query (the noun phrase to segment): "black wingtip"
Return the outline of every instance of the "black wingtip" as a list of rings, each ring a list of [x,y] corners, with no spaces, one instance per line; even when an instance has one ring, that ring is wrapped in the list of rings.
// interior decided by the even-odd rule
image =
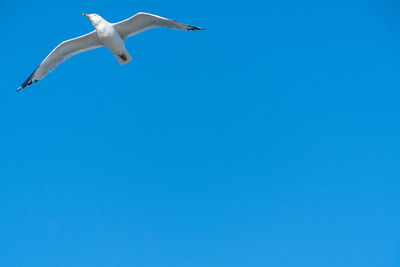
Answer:
[[[17,90],[17,92],[23,89],[27,86],[31,85],[33,82],[37,82],[36,78],[35,81],[33,78],[36,72],[36,70],[39,68],[36,68],[36,69],[28,78]]]
[[[203,30],[205,29],[201,27],[199,27],[188,25],[184,25],[188,28],[185,29],[188,31]]]

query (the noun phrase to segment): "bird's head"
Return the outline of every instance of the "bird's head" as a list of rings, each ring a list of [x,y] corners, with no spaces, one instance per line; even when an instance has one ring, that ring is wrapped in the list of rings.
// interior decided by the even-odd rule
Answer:
[[[83,15],[88,18],[89,18],[93,25],[96,26],[103,21],[105,20],[99,15],[95,14],[88,14],[84,13]]]

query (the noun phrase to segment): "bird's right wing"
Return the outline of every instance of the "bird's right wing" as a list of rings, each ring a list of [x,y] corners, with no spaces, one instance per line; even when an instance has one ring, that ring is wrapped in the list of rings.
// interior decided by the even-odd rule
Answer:
[[[163,27],[188,31],[191,30],[203,30],[203,28],[196,27],[181,23],[165,18],[155,15],[141,12],[127,19],[117,23],[112,24],[114,28],[124,40],[125,39],[131,36],[152,28]]]
[[[77,54],[103,46],[95,31],[76,38],[64,41],[55,48],[43,61],[39,66],[29,77],[18,89],[18,91],[35,82],[42,79],[50,72],[54,70],[60,63]]]

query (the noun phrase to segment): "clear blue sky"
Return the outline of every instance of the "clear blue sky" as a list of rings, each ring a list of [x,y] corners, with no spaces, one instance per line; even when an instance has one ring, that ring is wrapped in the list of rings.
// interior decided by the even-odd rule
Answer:
[[[0,106],[0,266],[175,266],[341,266],[400,266],[400,260],[400,6],[399,1],[379,0],[294,1],[282,0],[229,1],[223,0],[195,1],[90,1],[70,0],[66,2],[1,1],[1,36],[0,48],[2,52]],[[121,67],[109,51],[100,49],[76,56],[62,64],[46,78],[16,94],[16,89],[59,42],[92,31],[92,25],[81,13],[98,13],[111,22],[122,20],[140,11],[149,12],[205,28],[203,32],[185,32],[156,29],[128,39],[127,46],[134,60]]]

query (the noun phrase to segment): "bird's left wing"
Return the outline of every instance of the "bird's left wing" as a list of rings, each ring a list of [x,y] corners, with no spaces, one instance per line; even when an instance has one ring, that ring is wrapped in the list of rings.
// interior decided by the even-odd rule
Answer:
[[[18,89],[18,91],[35,82],[42,79],[50,72],[54,70],[60,63],[77,54],[103,46],[95,31],[76,38],[64,41],[55,48],[43,61],[39,66],[29,77]]]
[[[193,30],[203,30],[203,28],[192,26],[178,22],[152,14],[140,12],[133,16],[127,19],[117,23],[113,24],[114,29],[118,32],[120,36],[124,39],[128,38],[128,37],[139,33],[152,28],[163,27],[188,31]]]

